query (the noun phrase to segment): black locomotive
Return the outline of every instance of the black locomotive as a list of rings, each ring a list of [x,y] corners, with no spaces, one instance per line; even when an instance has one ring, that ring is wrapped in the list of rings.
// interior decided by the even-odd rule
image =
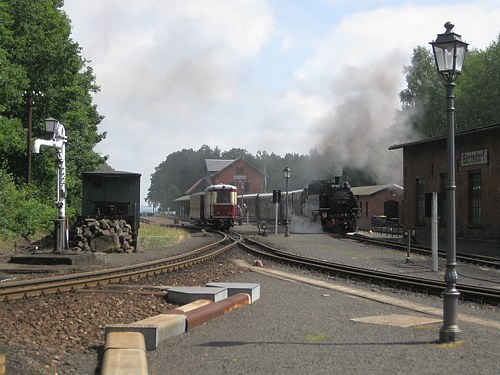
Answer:
[[[343,233],[355,231],[357,227],[357,220],[360,216],[360,207],[357,199],[347,182],[342,182],[340,177],[336,177],[335,180],[315,180],[301,190],[295,190],[288,192],[288,217],[292,224],[296,221],[304,223],[303,219],[309,220],[313,223],[321,221],[322,230],[326,232]],[[244,216],[250,220],[254,220],[258,222],[265,221],[269,223],[276,223],[276,206],[273,202],[273,193],[260,193],[258,194],[249,194],[238,197],[238,202],[244,209]],[[277,219],[280,224],[285,222],[285,201],[283,197],[278,209]]]
[[[308,187],[308,196],[318,195],[319,207],[316,213],[320,218],[323,231],[328,232],[343,233],[355,231],[357,227],[357,220],[360,216],[360,208],[359,203],[356,197],[352,192],[351,188],[348,182],[343,182],[339,176],[332,180],[317,180],[312,182]]]

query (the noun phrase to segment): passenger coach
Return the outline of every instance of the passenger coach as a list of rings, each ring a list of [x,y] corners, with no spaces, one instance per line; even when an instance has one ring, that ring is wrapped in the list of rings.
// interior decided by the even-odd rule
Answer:
[[[190,220],[202,225],[208,225],[223,230],[233,227],[238,216],[237,197],[237,189],[234,185],[220,184],[207,187],[203,192],[194,194],[190,196]]]

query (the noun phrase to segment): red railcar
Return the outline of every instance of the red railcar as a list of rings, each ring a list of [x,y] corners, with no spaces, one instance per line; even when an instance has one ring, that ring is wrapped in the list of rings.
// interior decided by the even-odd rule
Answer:
[[[237,189],[235,186],[224,184],[208,186],[203,193],[197,193],[190,196],[190,218],[199,224],[212,226],[218,229],[224,230],[228,229],[234,225],[238,215],[237,198]]]

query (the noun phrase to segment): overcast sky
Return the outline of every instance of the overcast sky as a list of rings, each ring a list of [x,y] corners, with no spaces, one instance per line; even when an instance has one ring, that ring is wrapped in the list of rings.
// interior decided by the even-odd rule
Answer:
[[[390,145],[408,140],[412,137],[404,125],[394,123],[394,113],[399,107],[399,91],[406,87],[403,66],[409,65],[414,46],[425,46],[444,30],[444,23],[449,20],[456,25],[455,30],[472,48],[484,49],[499,35],[500,5],[498,0],[456,1],[404,0],[146,0],[126,2],[122,0],[65,0],[65,10],[72,22],[73,38],[83,48],[82,55],[89,60],[102,91],[93,99],[104,119],[98,130],[107,132],[107,137],[95,150],[110,157],[108,162],[114,169],[142,173],[141,199],[146,196],[151,174],[170,153],[187,148],[197,149],[204,144],[222,149],[243,148],[253,154],[262,149],[283,156],[287,153],[307,154],[313,148],[333,147],[336,162],[374,169],[387,183],[402,183],[400,156],[386,151]]]

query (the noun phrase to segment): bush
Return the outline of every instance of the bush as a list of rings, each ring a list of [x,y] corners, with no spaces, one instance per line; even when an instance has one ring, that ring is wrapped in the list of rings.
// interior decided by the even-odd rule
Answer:
[[[50,204],[37,197],[37,192],[35,187],[17,187],[12,176],[0,168],[0,239],[5,241],[21,237],[28,240],[38,233],[45,233],[53,227],[53,221],[57,216],[56,209],[53,204]]]

